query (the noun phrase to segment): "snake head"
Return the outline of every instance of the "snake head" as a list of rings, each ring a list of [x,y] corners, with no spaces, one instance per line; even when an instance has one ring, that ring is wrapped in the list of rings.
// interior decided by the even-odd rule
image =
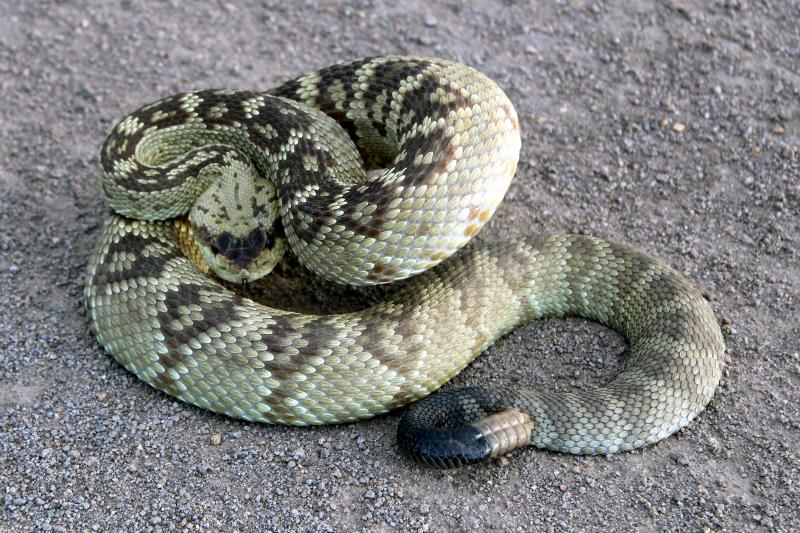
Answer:
[[[276,190],[271,181],[260,176],[252,165],[243,158],[233,158],[211,170],[217,174],[210,185],[199,197],[189,213],[189,221],[194,231],[195,243],[203,258],[218,277],[234,283],[245,283],[257,280],[271,272],[285,252],[287,245],[280,218]]]

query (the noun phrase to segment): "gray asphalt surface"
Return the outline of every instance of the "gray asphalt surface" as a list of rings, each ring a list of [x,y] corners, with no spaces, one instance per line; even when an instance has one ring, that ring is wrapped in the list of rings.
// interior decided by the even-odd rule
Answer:
[[[800,236],[800,5],[797,1],[615,2],[573,0],[558,2],[348,2],[344,3],[236,2],[0,2],[0,380],[0,530],[284,531],[605,530],[799,530],[800,353],[798,243]],[[208,87],[259,89],[338,61],[385,53],[436,55],[466,62],[496,79],[514,101],[524,130],[521,164],[508,196],[477,242],[543,232],[585,232],[627,243],[664,259],[704,289],[723,325],[731,363],[710,407],[686,430],[648,449],[610,457],[573,457],[527,449],[486,465],[445,473],[421,469],[396,454],[393,436],[400,413],[339,427],[294,429],[247,424],[188,407],[142,384],[104,353],[89,334],[82,296],[83,269],[107,211],[98,183],[98,147],[115,121],[140,105],[175,92]],[[617,334],[582,320],[551,320],[524,327],[502,339],[448,386],[497,381],[561,390],[600,385],[624,364],[625,343]],[[382,290],[360,291],[320,285],[289,260],[264,290],[269,302],[320,313],[362,306],[382,297]]]

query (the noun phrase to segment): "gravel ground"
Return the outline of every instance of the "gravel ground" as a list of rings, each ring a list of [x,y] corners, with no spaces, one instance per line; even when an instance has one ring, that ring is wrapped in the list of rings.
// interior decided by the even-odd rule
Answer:
[[[800,5],[796,0],[625,2],[483,2],[387,2],[299,3],[269,1],[196,5],[180,2],[0,2],[0,222],[0,419],[0,530],[194,530],[203,528],[251,531],[541,530],[687,530],[798,529],[800,397],[798,223],[800,216]],[[397,455],[393,437],[400,413],[339,427],[292,429],[242,423],[184,405],[142,384],[102,352],[89,333],[82,297],[83,269],[107,211],[98,183],[98,147],[115,121],[139,105],[174,92],[203,87],[266,88],[307,71],[352,58],[383,53],[415,53],[441,56],[469,63],[496,79],[516,104],[524,132],[519,171],[506,200],[477,241],[542,232],[578,231],[625,242],[665,259],[704,289],[724,326],[731,363],[709,409],[683,432],[647,449],[618,456],[585,458],[525,450],[489,464],[450,472],[425,471]],[[490,381],[562,389],[597,386],[621,367],[626,343],[612,331],[582,320],[552,320],[526,326],[505,337],[453,382],[457,385]],[[363,291],[320,285],[289,260],[276,274],[270,302],[302,309],[329,311],[364,305],[382,296],[381,290]]]

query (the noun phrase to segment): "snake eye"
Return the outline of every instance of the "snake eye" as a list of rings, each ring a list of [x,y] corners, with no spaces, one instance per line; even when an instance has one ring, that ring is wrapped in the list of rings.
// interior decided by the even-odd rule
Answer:
[[[210,248],[211,252],[215,255],[219,255],[220,253],[220,251],[216,244],[216,241],[212,241],[211,245],[210,243]]]
[[[275,243],[275,239],[273,235],[271,234],[267,234],[265,235],[264,236],[265,240],[264,244],[264,248],[269,249],[273,247]]]

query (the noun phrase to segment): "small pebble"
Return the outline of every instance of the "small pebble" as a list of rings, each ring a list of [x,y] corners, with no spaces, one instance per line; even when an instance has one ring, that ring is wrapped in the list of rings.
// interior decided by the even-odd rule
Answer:
[[[673,461],[675,461],[678,465],[685,466],[689,466],[690,462],[686,456],[679,454],[674,454],[672,457]]]

